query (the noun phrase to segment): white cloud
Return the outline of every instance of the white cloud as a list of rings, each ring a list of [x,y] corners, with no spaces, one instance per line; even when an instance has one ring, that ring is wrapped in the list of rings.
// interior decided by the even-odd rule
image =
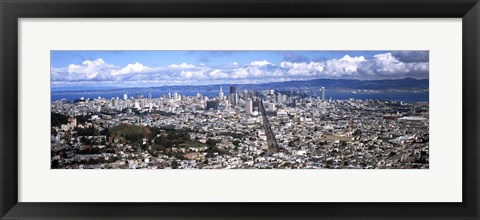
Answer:
[[[269,65],[273,65],[273,64],[265,60],[261,60],[263,61],[253,61],[249,64],[252,66],[263,67]]]
[[[206,79],[207,77],[204,73],[203,71],[183,71],[183,69],[180,73],[180,78],[183,79],[187,80],[191,79],[202,80]]]
[[[85,80],[90,80],[99,78],[100,79],[105,79],[109,78],[111,73],[113,72],[115,67],[112,65],[105,63],[103,59],[99,58],[99,59],[91,61],[87,60],[83,62],[79,65],[73,64],[68,65],[66,68],[61,68],[52,70],[52,80],[59,79],[68,81]]]
[[[170,68],[184,68],[182,69],[188,68],[192,68],[196,67],[192,64],[183,63],[179,64],[174,64],[167,66]]]
[[[229,78],[229,74],[225,73],[223,70],[219,69],[216,69],[214,70],[209,73],[209,76],[213,79],[225,79]]]
[[[303,62],[298,63],[296,62],[291,62],[283,61],[285,62],[281,62],[280,66],[285,69],[287,74],[293,76],[308,76],[317,75],[321,74],[324,69],[325,65],[325,64],[318,62],[311,62],[307,63]]]
[[[333,59],[326,61],[326,64],[325,73],[327,76],[336,77],[349,76],[356,75],[359,64],[365,61],[366,60],[363,56],[355,57],[351,57],[348,55],[346,55],[340,59]]]
[[[335,78],[368,79],[403,78],[407,77],[428,78],[429,68],[429,62],[412,62],[404,63],[390,53],[384,53],[368,58],[361,56],[354,57],[346,55],[338,59],[333,59],[318,61],[308,61],[302,62],[284,61],[276,65],[266,60],[253,61],[243,66],[235,62],[228,63],[224,65],[210,66],[203,64],[196,65],[187,63],[173,64],[166,66],[147,66],[139,62],[128,64],[124,66],[117,66],[106,63],[103,59],[87,60],[79,64],[71,64],[65,67],[51,69],[52,83],[61,84],[87,82],[103,82],[123,84],[129,84],[142,83],[167,85],[180,84],[203,84],[227,82],[234,83],[272,82],[274,81],[305,80],[317,78]]]
[[[359,68],[358,72],[361,74],[375,77],[392,78],[399,78],[419,76],[424,77],[428,77],[429,66],[429,62],[415,62],[405,63],[400,61],[390,53],[376,54],[372,59],[361,63],[358,68]]]
[[[404,73],[408,71],[405,64],[404,63],[399,61],[389,53],[385,53],[387,54],[378,54],[374,56],[375,57],[368,62],[370,62],[374,63],[373,64],[368,71],[374,71],[375,74],[381,74],[386,75],[393,74]]]
[[[419,62],[417,63],[406,63],[406,67],[410,70],[414,72],[428,72],[429,70],[429,63],[427,62]]]
[[[230,76],[234,79],[243,79],[248,77],[249,75],[249,74],[248,70],[243,68],[239,68],[234,70],[232,75]]]
[[[138,73],[145,72],[153,69],[140,63],[136,62],[135,64],[129,64],[125,67],[116,72],[113,72],[112,75],[120,75],[125,74]]]

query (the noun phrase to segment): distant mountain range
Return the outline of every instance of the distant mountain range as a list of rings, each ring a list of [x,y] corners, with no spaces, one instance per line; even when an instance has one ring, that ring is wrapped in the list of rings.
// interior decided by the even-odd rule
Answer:
[[[372,90],[395,89],[406,89],[410,88],[425,89],[429,88],[429,79],[422,79],[406,78],[404,79],[382,80],[363,80],[341,79],[318,79],[303,81],[298,81],[276,82],[271,83],[259,84],[254,85],[255,87],[260,88],[294,88],[300,88],[319,87],[319,86],[331,89],[335,88],[346,89],[368,89]],[[248,86],[246,85],[239,85],[242,86]]]
[[[203,85],[170,86],[131,88],[113,88],[111,87],[105,88],[98,87],[89,89],[84,87],[68,88],[64,88],[60,91],[59,88],[52,89],[52,92],[62,92],[73,91],[71,92],[88,91],[120,91],[129,93],[151,91],[180,92],[184,91],[195,92],[209,92],[218,91],[221,85],[222,86],[225,94],[229,94],[229,87],[233,85],[237,87],[237,91],[250,90],[280,90],[305,89],[319,87],[324,87],[330,91],[338,89],[345,90],[345,89],[352,90],[402,90],[415,89],[428,90],[429,86],[429,79],[422,79],[406,78],[404,79],[372,80],[339,79],[317,79],[301,81],[295,81],[275,82],[258,84],[225,84]]]

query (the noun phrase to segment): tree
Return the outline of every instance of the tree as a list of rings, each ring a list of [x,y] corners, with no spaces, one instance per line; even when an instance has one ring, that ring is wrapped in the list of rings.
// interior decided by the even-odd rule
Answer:
[[[52,169],[56,169],[60,168],[59,162],[57,160],[53,160],[51,163],[51,167]]]
[[[141,134],[136,133],[134,134],[127,134],[124,136],[125,140],[131,143],[141,143],[143,139],[143,135]]]
[[[109,133],[109,129],[108,128],[104,128],[100,133],[102,135],[108,135]]]
[[[234,140],[233,143],[234,146],[238,147],[241,142],[238,140]]]
[[[211,147],[215,147],[217,143],[218,143],[220,142],[212,139],[208,139],[206,142],[207,146]]]
[[[178,162],[174,160],[174,162],[173,160],[171,164],[172,168],[173,169],[177,169],[178,167]]]
[[[56,130],[52,128],[51,130],[51,134],[54,136],[56,136],[58,134]]]
[[[63,124],[67,124],[68,122],[68,117],[62,114],[57,113],[53,112],[51,112],[51,126],[55,126],[58,127],[62,125]]]
[[[79,136],[94,136],[98,134],[99,133],[94,127],[80,128],[76,127],[78,128],[75,128],[75,132],[76,130]]]
[[[91,117],[80,115],[74,117],[76,118],[78,123],[83,124],[85,124],[90,118]]]

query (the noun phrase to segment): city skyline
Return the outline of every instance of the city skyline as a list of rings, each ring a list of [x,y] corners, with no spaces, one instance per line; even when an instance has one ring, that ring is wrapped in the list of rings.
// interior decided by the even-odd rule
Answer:
[[[407,103],[400,101],[360,100],[334,100],[325,98],[326,88],[320,87],[318,96],[312,96],[300,91],[256,90],[239,90],[233,85],[228,88],[229,93],[225,95],[223,86],[219,86],[217,95],[207,97],[199,93],[189,96],[177,93],[163,95],[159,97],[124,94],[123,99],[117,98],[108,99],[100,97],[95,99],[57,100],[52,102],[51,168],[56,169],[373,169],[429,169],[429,117],[428,102]]]
[[[80,86],[85,88],[106,87],[142,87],[184,85],[241,84],[250,84],[299,80],[308,80],[321,78],[371,80],[411,78],[420,79],[428,79],[429,71],[429,51],[424,51],[51,51],[51,81],[52,89],[61,90]]]
[[[51,81],[51,169],[429,169],[429,51],[53,51]]]

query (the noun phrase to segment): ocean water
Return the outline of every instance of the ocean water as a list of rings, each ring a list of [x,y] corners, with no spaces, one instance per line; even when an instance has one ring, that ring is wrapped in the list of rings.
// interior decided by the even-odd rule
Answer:
[[[429,102],[429,94],[428,92],[418,93],[380,93],[364,94],[342,93],[334,92],[330,92],[332,93],[326,93],[326,98],[327,98],[331,97],[332,99],[343,100],[349,99],[351,98],[365,100],[365,99],[380,100],[396,101],[413,102]]]

